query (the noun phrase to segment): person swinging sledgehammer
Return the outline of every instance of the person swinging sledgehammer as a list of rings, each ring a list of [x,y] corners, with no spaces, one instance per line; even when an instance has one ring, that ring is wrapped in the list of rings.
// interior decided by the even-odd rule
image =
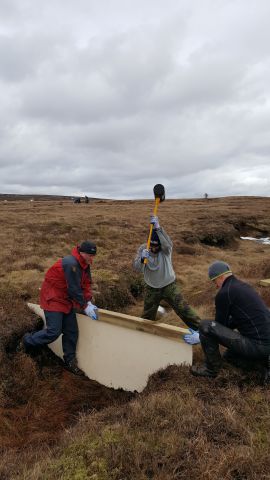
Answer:
[[[176,281],[176,276],[172,264],[172,258],[173,242],[162,227],[160,227],[158,217],[156,216],[151,216],[151,222],[153,228],[149,251],[146,247],[146,244],[142,244],[138,250],[133,264],[136,271],[144,273],[145,286],[146,288],[144,302],[144,309],[141,317],[150,320],[155,320],[158,308],[162,299],[166,301],[186,324],[191,329],[191,333],[197,333],[200,321],[200,318],[193,308],[186,302]],[[147,258],[147,263],[143,263],[145,258]]]

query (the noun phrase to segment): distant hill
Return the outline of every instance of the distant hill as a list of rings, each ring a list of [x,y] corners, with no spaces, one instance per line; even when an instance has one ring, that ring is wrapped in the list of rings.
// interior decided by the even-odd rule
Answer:
[[[80,196],[67,196],[55,195],[33,194],[35,195],[27,194],[0,194],[0,201],[5,201],[3,200],[10,201],[28,201],[32,200],[37,201],[42,201],[69,200],[71,201]],[[98,198],[90,197],[88,197],[90,201],[95,200],[99,200]],[[82,196],[79,198],[83,199],[86,197]]]

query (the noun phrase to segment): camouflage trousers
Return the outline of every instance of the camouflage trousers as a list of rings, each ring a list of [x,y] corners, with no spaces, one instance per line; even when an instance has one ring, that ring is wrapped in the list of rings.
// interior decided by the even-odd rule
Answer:
[[[176,313],[185,323],[189,327],[197,330],[200,322],[200,318],[196,312],[185,300],[176,281],[162,288],[154,288],[146,285],[146,289],[144,303],[144,310],[142,315],[142,319],[143,318],[151,320],[155,320],[156,318],[157,311],[161,301],[162,300],[166,301],[173,309]]]

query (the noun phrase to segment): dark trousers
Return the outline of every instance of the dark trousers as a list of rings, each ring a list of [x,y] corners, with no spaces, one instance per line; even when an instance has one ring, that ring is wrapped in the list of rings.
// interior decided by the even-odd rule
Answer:
[[[194,309],[186,302],[176,281],[162,288],[154,288],[147,285],[145,289],[144,310],[142,314],[142,318],[151,320],[155,320],[158,308],[160,304],[161,300],[166,301],[173,309],[180,318],[185,322],[187,326],[197,330],[200,322],[200,318]]]
[[[78,337],[78,328],[76,314],[72,311],[67,314],[60,312],[53,312],[44,310],[46,321],[46,328],[44,329],[24,336],[24,342],[26,347],[34,347],[49,344],[56,340],[62,333],[62,343],[65,362],[69,362],[76,357],[76,348]]]
[[[262,363],[266,362],[270,353],[270,346],[263,345],[252,339],[242,336],[238,331],[232,330],[214,321],[203,320],[199,326],[201,345],[206,358],[206,364],[209,369],[217,372],[221,366],[222,360],[219,348],[219,344],[227,348],[227,357],[248,359],[255,360],[262,360]]]

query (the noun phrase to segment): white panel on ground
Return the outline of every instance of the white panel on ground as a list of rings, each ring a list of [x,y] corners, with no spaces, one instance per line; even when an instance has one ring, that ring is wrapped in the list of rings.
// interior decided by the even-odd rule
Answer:
[[[77,348],[77,357],[79,366],[89,378],[112,388],[120,388],[130,391],[142,391],[146,385],[149,376],[158,370],[173,364],[192,364],[192,347],[183,341],[183,334],[188,333],[187,329],[154,322],[110,311],[99,309],[99,320],[95,321],[85,315],[77,314],[79,333],[79,338]],[[62,358],[63,356],[61,336],[55,341],[49,345],[53,352]],[[44,312],[38,305],[28,303],[29,308],[44,319]]]
[[[259,283],[260,285],[269,287],[270,285],[270,279],[262,279],[264,280],[260,280]]]

